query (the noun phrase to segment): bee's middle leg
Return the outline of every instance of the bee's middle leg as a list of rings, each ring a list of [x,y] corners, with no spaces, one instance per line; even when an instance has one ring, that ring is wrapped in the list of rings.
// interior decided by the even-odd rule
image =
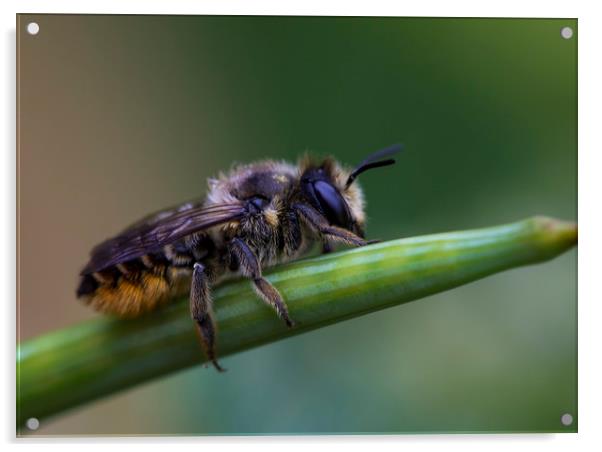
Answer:
[[[191,315],[196,324],[201,343],[208,359],[217,370],[221,372],[225,370],[218,364],[215,351],[215,336],[216,330],[212,310],[212,303],[208,281],[208,277],[204,266],[199,263],[194,263],[190,296],[190,305]]]
[[[283,319],[289,328],[295,325],[289,315],[287,306],[278,290],[262,276],[261,267],[258,259],[253,251],[242,239],[235,238],[230,241],[229,247],[231,252],[237,260],[242,275],[251,279],[258,294],[266,303],[273,307],[280,318]]]

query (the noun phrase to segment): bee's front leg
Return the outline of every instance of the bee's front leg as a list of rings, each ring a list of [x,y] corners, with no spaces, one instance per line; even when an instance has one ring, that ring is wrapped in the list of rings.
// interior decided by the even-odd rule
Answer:
[[[280,318],[283,319],[288,327],[294,326],[294,322],[290,319],[287,307],[281,295],[275,287],[263,278],[259,261],[252,249],[240,238],[233,238],[229,243],[230,254],[234,257],[243,276],[250,278],[259,296],[268,304],[273,307]]]
[[[212,303],[208,281],[208,278],[203,265],[199,263],[195,263],[193,269],[190,299],[190,305],[191,315],[196,324],[201,343],[209,361],[213,364],[216,369],[221,372],[225,370],[217,362],[215,351],[215,333],[216,329],[212,311]]]
[[[352,232],[337,226],[331,225],[322,214],[312,207],[306,204],[293,204],[293,209],[306,224],[323,236],[334,241],[341,242],[349,245],[360,246],[364,246],[368,244],[367,241]]]

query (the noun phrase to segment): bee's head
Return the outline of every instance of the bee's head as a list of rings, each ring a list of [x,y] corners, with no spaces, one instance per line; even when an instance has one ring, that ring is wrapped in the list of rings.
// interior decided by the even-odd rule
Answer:
[[[330,224],[338,226],[351,231],[363,237],[364,233],[365,218],[363,194],[358,184],[354,182],[358,175],[369,169],[394,164],[395,160],[387,157],[401,150],[401,146],[395,145],[372,154],[365,159],[351,171],[342,169],[334,159],[330,158],[325,159],[320,166],[307,162],[303,166],[301,178],[301,190],[308,203],[326,217]]]

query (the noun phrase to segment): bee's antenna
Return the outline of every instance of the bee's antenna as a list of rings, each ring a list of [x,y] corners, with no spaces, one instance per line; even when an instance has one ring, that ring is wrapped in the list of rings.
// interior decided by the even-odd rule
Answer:
[[[395,144],[380,150],[370,155],[359,164],[351,173],[347,180],[345,188],[348,188],[360,174],[370,169],[391,165],[395,163],[395,159],[390,158],[385,160],[380,160],[400,152],[404,147],[400,144]]]

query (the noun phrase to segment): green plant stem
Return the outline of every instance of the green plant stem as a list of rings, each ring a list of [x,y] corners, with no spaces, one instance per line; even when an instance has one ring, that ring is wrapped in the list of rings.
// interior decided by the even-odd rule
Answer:
[[[299,324],[291,331],[257,298],[248,281],[240,280],[226,283],[214,291],[215,314],[219,326],[218,347],[219,356],[224,356],[347,319],[434,294],[507,269],[550,259],[573,246],[577,239],[577,225],[543,217],[537,217],[514,223],[488,228],[396,240],[321,256],[277,267],[266,273],[266,277],[278,288],[287,302],[292,317]],[[17,421],[20,426],[30,417],[43,418],[134,385],[204,361],[185,299],[166,309],[136,320],[117,320],[104,316],[20,343],[17,353]]]

